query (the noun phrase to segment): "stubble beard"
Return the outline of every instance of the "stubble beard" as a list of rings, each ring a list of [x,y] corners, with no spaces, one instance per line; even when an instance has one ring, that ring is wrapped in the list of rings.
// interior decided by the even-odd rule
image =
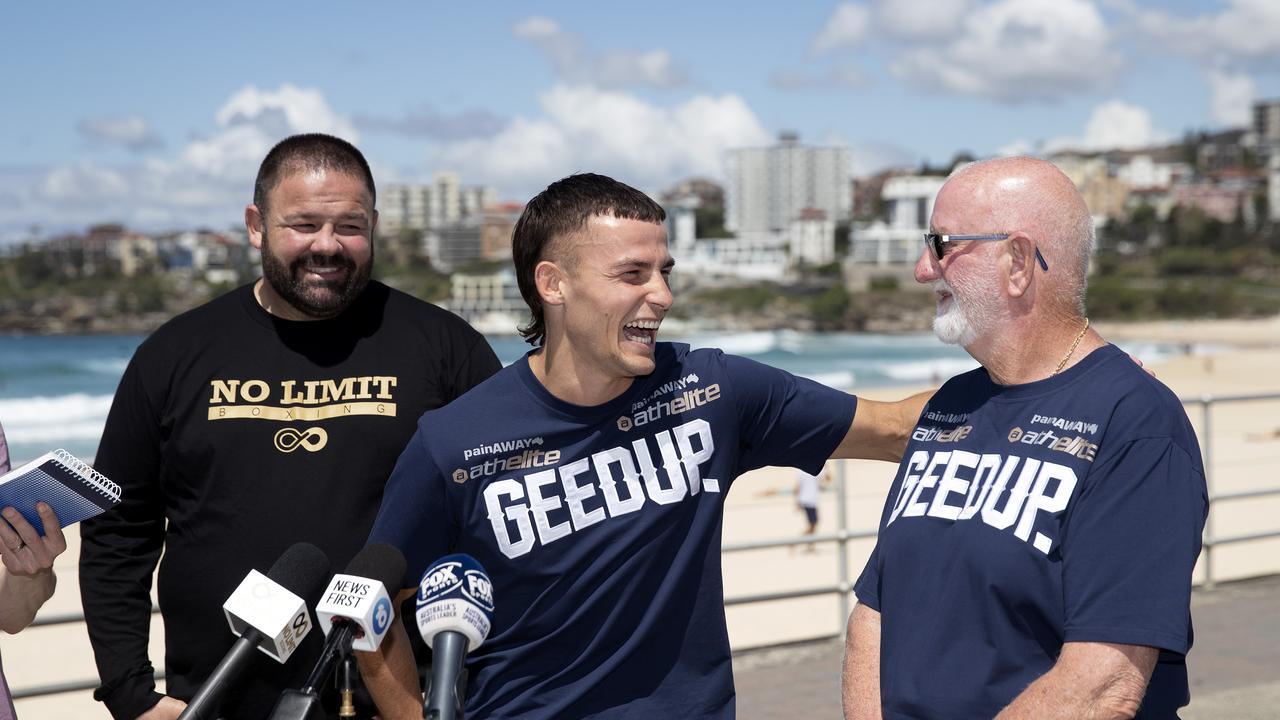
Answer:
[[[371,245],[369,261],[359,267],[349,256],[342,254],[324,257],[308,254],[299,257],[286,266],[271,252],[268,236],[264,229],[262,241],[261,256],[264,279],[281,299],[303,314],[318,319],[335,317],[345,311],[361,294],[370,281],[373,258],[373,251]],[[307,266],[340,266],[347,271],[342,279],[330,281],[308,281],[303,279]]]

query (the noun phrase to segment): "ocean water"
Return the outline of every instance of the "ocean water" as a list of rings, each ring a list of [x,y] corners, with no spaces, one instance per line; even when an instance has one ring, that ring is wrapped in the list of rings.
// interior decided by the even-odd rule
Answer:
[[[16,464],[59,446],[87,460],[94,455],[118,380],[143,336],[0,336],[0,420],[9,441],[11,457]],[[905,384],[935,383],[977,365],[963,350],[941,344],[930,334],[890,335],[842,333],[816,334],[783,330],[727,334],[703,334],[693,337],[663,337],[701,347],[718,347],[729,353],[744,356],[846,390]],[[519,337],[495,336],[489,339],[503,363],[508,365],[530,349]],[[1146,362],[1155,362],[1180,350],[1172,345],[1155,343],[1127,343],[1123,347]]]

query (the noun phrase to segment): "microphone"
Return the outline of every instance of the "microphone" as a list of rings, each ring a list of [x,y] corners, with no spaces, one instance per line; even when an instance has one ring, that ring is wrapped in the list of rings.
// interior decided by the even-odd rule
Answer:
[[[273,720],[291,720],[321,716],[318,686],[326,680],[338,662],[343,662],[342,683],[343,706],[339,717],[354,717],[354,708],[351,704],[355,673],[350,650],[376,651],[395,617],[387,587],[398,588],[403,581],[406,561],[399,550],[385,543],[376,543],[363,548],[353,558],[343,573],[334,575],[316,607],[318,623],[327,637],[320,658],[301,690],[284,690],[269,717]]]
[[[179,720],[211,720],[217,716],[222,697],[248,664],[256,648],[281,664],[286,662],[312,627],[308,606],[318,595],[330,570],[329,561],[322,551],[311,543],[299,542],[288,548],[276,561],[265,576],[252,569],[224,604],[223,609],[232,630],[239,638],[198,690],[180,716]]]
[[[419,631],[423,639],[433,650],[432,668],[424,706],[424,717],[430,720],[454,720],[462,718],[466,676],[462,669],[465,655],[480,646],[490,633],[494,608],[491,581],[477,560],[466,554],[454,554],[439,559],[426,571],[419,585],[416,616]]]

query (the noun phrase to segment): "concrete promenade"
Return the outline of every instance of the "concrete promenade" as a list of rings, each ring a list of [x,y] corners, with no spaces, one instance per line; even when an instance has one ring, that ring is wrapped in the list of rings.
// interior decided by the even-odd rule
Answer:
[[[1211,591],[1196,589],[1192,600],[1195,644],[1188,657],[1192,702],[1182,713],[1183,720],[1274,720],[1280,717],[1280,574],[1263,578],[1221,584]],[[835,640],[746,652],[735,654],[735,675],[738,694],[738,717],[742,720],[791,720],[795,718],[840,718],[840,675],[842,644]]]

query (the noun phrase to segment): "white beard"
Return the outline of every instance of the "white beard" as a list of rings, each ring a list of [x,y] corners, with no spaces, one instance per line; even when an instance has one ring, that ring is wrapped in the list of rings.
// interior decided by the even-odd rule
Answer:
[[[939,312],[933,322],[933,330],[942,343],[964,347],[970,346],[999,320],[1000,312],[998,301],[993,288],[983,288],[980,283],[966,284],[959,293],[943,279],[939,278],[931,284],[935,292],[941,290],[951,294],[946,309]]]

